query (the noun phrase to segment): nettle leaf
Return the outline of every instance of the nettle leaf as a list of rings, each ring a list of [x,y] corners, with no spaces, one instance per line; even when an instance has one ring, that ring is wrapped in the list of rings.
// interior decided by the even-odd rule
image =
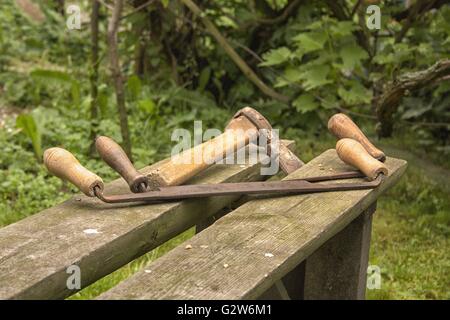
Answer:
[[[356,81],[352,81],[349,89],[348,90],[343,87],[338,87],[338,93],[339,97],[343,99],[345,103],[350,105],[355,104],[366,104],[370,103],[372,98],[372,94],[370,90],[366,89],[361,83]]]
[[[264,62],[260,63],[260,66],[271,66],[280,64],[288,61],[292,56],[292,52],[286,47],[279,47],[281,48],[271,50],[263,55]]]
[[[298,67],[289,67],[284,71],[283,76],[278,78],[275,87],[281,87],[292,84],[293,83],[299,82],[302,78],[302,72],[300,68]]]
[[[340,51],[340,55],[343,61],[343,65],[344,69],[351,70],[353,70],[356,66],[360,66],[361,60],[364,60],[368,58],[368,56],[367,52],[357,45],[353,43],[352,44],[344,45]]]
[[[306,71],[301,74],[301,78],[303,81],[303,85],[306,91],[319,87],[332,82],[333,81],[327,78],[329,73],[331,69],[328,65],[316,65],[309,67]]]
[[[372,61],[377,64],[381,65],[393,63],[395,60],[394,54],[392,53],[382,54],[384,53],[380,53],[374,57]]]
[[[403,120],[407,120],[417,118],[421,116],[432,109],[432,105],[430,104],[425,104],[423,100],[419,98],[413,97],[406,97],[408,98],[404,98],[404,104],[408,109],[403,113],[401,117]]]
[[[319,108],[319,104],[316,101],[313,95],[309,94],[310,93],[305,93],[296,98],[292,103],[292,104],[298,112],[303,113],[313,111]]]
[[[293,38],[299,48],[302,52],[307,53],[323,49],[324,46],[326,42],[327,38],[326,34],[322,32],[312,32],[308,33],[302,33]]]
[[[335,24],[337,25],[331,28],[330,27],[331,34],[334,36],[343,37],[351,35],[352,33],[356,28],[354,22],[350,21],[340,21]]]
[[[407,120],[420,117],[421,116],[425,113],[431,110],[432,110],[432,108],[430,104],[429,106],[425,106],[420,108],[412,109],[407,110],[401,117],[403,120]]]

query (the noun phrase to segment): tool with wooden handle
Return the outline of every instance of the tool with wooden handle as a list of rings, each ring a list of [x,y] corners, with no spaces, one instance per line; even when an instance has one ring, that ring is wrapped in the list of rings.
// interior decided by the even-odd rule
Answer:
[[[120,145],[110,138],[105,136],[101,136],[96,139],[95,144],[96,148],[102,159],[125,179],[133,193],[145,192],[148,185],[148,178],[144,175],[138,172],[133,165]]]
[[[372,189],[377,187],[381,182],[383,176],[387,174],[387,169],[384,164],[372,158],[367,152],[357,141],[350,139],[343,139],[338,142],[336,151],[341,159],[345,162],[360,169],[364,174],[358,171],[341,173],[333,175],[290,180],[263,182],[250,182],[176,186],[160,187],[159,190],[140,193],[108,196],[103,194],[103,185],[100,178],[80,165],[73,155],[64,149],[54,148],[47,150],[44,157],[44,162],[50,172],[73,183],[88,196],[95,196],[107,203],[143,202],[151,202],[176,201],[191,198],[197,198],[214,196],[252,194],[269,194],[280,195],[352,190]],[[369,182],[322,184],[315,182],[363,177],[365,173],[369,179]]]
[[[104,184],[101,178],[84,167],[79,162],[70,152],[62,148],[55,147],[45,150],[43,157],[44,163],[50,173],[62,179],[70,182],[74,185],[86,195],[92,197],[96,195],[96,193],[103,192]]]
[[[223,134],[172,157],[170,160],[148,174],[150,188],[154,190],[164,186],[171,186],[183,184],[198,173],[206,169],[216,161],[236,152],[240,148],[245,146],[251,141],[256,141],[256,138],[263,132],[269,132],[268,145],[270,141],[272,126],[259,112],[254,109],[249,107],[245,107],[237,112],[229,123]],[[278,157],[280,168],[287,174],[291,173],[302,166],[303,162],[291,151],[284,144],[280,142],[279,147]],[[196,159],[196,155],[202,155],[200,159]],[[270,148],[268,150],[269,155],[270,157]]]
[[[346,115],[342,113],[339,113],[334,115],[329,119],[328,123],[328,127],[329,131],[339,139],[348,138],[354,139],[360,143],[367,151],[371,156],[380,161],[384,162],[386,158],[385,154],[379,149],[374,146],[364,134],[358,126]]]

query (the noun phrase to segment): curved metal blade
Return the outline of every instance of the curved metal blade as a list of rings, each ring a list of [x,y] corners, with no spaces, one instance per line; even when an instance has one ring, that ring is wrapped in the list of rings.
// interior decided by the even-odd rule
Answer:
[[[376,188],[382,181],[380,176],[376,180],[369,182],[341,183],[325,184],[313,183],[305,179],[285,180],[281,181],[259,182],[248,182],[230,183],[190,185],[163,187],[156,191],[134,194],[106,196],[102,194],[96,195],[103,201],[109,203],[140,202],[138,201],[153,202],[170,201],[215,196],[254,194],[299,194],[338,191],[370,189]],[[356,174],[352,173],[343,178],[342,174],[335,175],[332,180],[331,176],[317,177],[313,177],[312,180],[316,181],[333,180],[337,179],[354,178]]]

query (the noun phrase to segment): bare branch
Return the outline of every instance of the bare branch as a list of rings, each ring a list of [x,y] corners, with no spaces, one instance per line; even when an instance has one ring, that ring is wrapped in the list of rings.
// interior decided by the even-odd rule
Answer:
[[[181,2],[189,8],[193,13],[199,17],[205,26],[207,30],[216,40],[220,44],[224,50],[233,61],[237,65],[247,78],[265,94],[268,96],[285,103],[289,102],[289,97],[283,95],[277,92],[265,84],[247,64],[237,53],[228,42],[212,22],[207,18],[199,7],[191,0],[181,0]]]
[[[125,103],[125,96],[123,78],[120,65],[118,50],[118,41],[117,36],[119,25],[119,23],[123,7],[123,0],[114,0],[114,9],[108,25],[108,42],[109,46],[110,68],[114,82],[116,93],[116,97],[120,123],[122,139],[123,139],[123,147],[129,158],[131,159],[131,143],[129,134],[128,119]]]
[[[90,74],[91,72],[90,80],[91,106],[90,104],[91,118],[91,131],[90,135],[91,139],[91,144],[89,150],[89,152],[92,156],[95,152],[95,145],[94,140],[97,134],[97,126],[96,124],[98,116],[98,78],[99,56],[98,52],[99,50],[99,10],[100,4],[97,0],[93,0],[92,4],[91,19],[90,23],[91,25],[91,49]]]
[[[278,24],[283,22],[288,18],[291,16],[291,15],[298,7],[301,4],[302,0],[294,0],[288,4],[282,13],[282,14],[274,18],[261,18],[256,20],[258,23],[263,24]]]
[[[379,133],[380,137],[387,137],[391,135],[393,127],[392,116],[396,111],[404,95],[408,92],[422,88],[434,83],[437,79],[441,79],[450,75],[450,59],[439,61],[428,69],[422,71],[407,73],[399,77],[393,82],[389,84],[384,92],[376,101],[376,111],[379,122]]]

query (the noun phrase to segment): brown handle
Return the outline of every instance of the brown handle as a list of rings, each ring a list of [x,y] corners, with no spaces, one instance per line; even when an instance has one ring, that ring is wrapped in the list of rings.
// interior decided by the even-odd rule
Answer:
[[[304,165],[304,163],[281,141],[280,140],[279,147],[279,165],[282,171],[286,174],[290,174],[298,169]]]
[[[329,131],[339,139],[348,138],[354,139],[363,145],[363,146],[371,156],[383,162],[385,161],[386,157],[384,153],[373,145],[364,134],[360,129],[349,117],[341,113],[333,115],[328,122],[328,127]]]
[[[146,190],[148,184],[148,180],[146,176],[141,174],[136,170],[124,151],[115,141],[108,137],[104,136],[101,136],[96,139],[95,145],[98,152],[103,160],[112,168],[117,172],[125,179],[129,186],[131,191],[135,193],[142,192]]]
[[[77,187],[86,195],[91,197],[95,196],[94,189],[96,186],[103,192],[104,185],[102,179],[98,176],[82,166],[72,153],[62,148],[55,147],[45,150],[43,157],[44,163],[50,173],[62,179],[67,180]]]
[[[341,160],[348,164],[353,166],[357,168],[367,176],[371,180],[375,180],[380,173],[387,175],[388,171],[387,167],[381,162],[372,157],[366,150],[358,141],[349,138],[345,138],[338,141],[336,145],[336,151]]]

